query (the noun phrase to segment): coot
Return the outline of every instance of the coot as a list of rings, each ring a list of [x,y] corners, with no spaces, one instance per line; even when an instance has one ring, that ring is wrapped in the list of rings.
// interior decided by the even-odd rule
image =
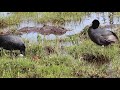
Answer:
[[[114,43],[118,41],[118,37],[117,36],[114,32],[107,30],[104,29],[99,27],[100,23],[96,18],[95,20],[93,20],[92,24],[89,28],[88,30],[88,34],[91,40],[98,45],[103,46],[107,46],[111,44],[112,43]]]

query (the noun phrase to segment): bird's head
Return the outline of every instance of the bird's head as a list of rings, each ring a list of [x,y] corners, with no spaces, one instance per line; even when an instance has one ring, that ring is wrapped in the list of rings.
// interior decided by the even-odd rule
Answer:
[[[99,27],[100,23],[97,19],[94,19],[92,23],[92,28],[95,29]]]

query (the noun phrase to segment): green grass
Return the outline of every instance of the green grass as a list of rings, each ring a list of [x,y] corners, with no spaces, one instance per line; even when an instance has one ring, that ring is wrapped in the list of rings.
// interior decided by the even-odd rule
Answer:
[[[40,45],[34,45],[34,44],[29,47],[27,47],[26,52],[27,55],[24,57],[14,57],[12,59],[5,49],[3,54],[0,58],[0,77],[3,78],[74,78],[91,78],[98,77],[96,78],[102,77],[106,78],[113,77],[120,77],[120,70],[119,72],[120,66],[120,59],[119,61],[120,55],[120,50],[118,45],[116,44],[112,45],[114,46],[105,47],[101,47],[95,44],[88,39],[88,40],[83,41],[80,45],[75,45],[67,47],[64,47],[64,52],[65,50],[66,54],[60,53],[61,49],[56,53],[52,53],[49,55],[45,52],[44,47]],[[39,56],[39,58],[35,59],[34,60],[34,56]]]
[[[29,20],[40,23],[49,23],[47,22],[59,25],[60,23],[60,25],[66,23],[64,22],[69,22],[74,20],[75,21],[79,21],[83,18],[82,17],[88,14],[88,12],[12,12],[12,15],[8,17],[4,18],[0,17],[0,25],[1,27],[5,27],[13,25],[17,25],[24,20],[28,20],[27,21]]]
[[[4,18],[0,17],[0,26],[3,27],[9,26],[12,25],[18,25],[21,21],[25,20],[29,20],[40,23],[52,23],[56,25],[60,25],[65,24],[65,22],[77,21],[81,21],[82,18],[90,14],[90,13],[94,13],[92,12],[11,12],[12,14],[11,16]],[[119,12],[113,12],[113,15],[118,15],[119,17]],[[94,12],[99,14],[101,12]]]
[[[25,40],[25,43],[27,47],[26,50],[26,56],[24,57],[14,56],[10,57],[10,52],[6,50],[1,51],[0,62],[0,78],[102,78],[100,77],[107,78],[119,78],[120,76],[120,48],[119,44],[113,44],[112,46],[104,47],[99,46],[92,42],[88,37],[86,31],[87,33],[87,27],[86,27],[83,32],[80,33],[69,37],[65,39],[62,40],[65,42],[73,42],[73,46],[64,46],[64,49],[60,48],[57,43],[59,43],[55,40],[44,41],[44,43],[41,43],[41,38],[39,35],[38,40],[38,44],[34,43],[29,43],[29,42]],[[8,26],[8,25],[19,24],[20,21],[21,23],[21,20],[29,18],[29,19],[33,20],[33,19],[38,22],[44,22],[44,23],[48,22],[52,22],[56,19],[61,22],[65,20],[66,21],[77,20],[81,18],[78,16],[84,16],[85,13],[76,12],[74,13],[60,12],[62,13],[54,12],[43,12],[43,14],[42,19],[38,18],[38,20],[34,17],[32,17],[36,15],[36,12],[30,13],[25,13],[21,12],[17,13],[13,12],[15,14],[8,18],[4,19],[4,24]],[[44,47],[48,46],[52,47],[55,52],[53,53],[48,53]],[[19,53],[19,51],[15,51],[15,53]]]
[[[50,22],[56,24],[64,24],[66,22],[73,21],[77,21],[82,20],[80,19],[88,13],[86,12],[43,12],[42,14],[42,18],[37,18],[37,22],[39,23],[43,22],[42,23]]]

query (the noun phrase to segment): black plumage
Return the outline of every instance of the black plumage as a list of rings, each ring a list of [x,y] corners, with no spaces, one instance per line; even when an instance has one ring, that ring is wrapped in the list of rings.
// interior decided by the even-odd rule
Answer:
[[[94,21],[93,19],[92,26],[90,26],[88,30],[88,34],[91,40],[98,45],[99,45],[103,46],[101,45],[107,46],[111,44],[112,43],[114,43],[118,41],[118,39],[117,35],[113,32],[109,30],[105,30],[105,29],[99,27],[100,23],[99,21],[95,19]]]
[[[25,45],[23,41],[20,37],[13,35],[0,35],[0,47],[4,49],[12,51],[13,50],[20,50],[20,53],[24,55],[25,55]]]

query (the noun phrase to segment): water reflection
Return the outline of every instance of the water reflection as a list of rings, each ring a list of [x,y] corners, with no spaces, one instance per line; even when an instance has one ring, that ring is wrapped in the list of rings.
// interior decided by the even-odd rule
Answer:
[[[28,33],[24,34],[21,36],[21,37],[25,39],[29,40],[29,42],[33,42],[37,43],[37,37],[38,33],[31,33],[27,34]]]
[[[91,24],[94,19],[98,19],[103,27],[106,26],[108,27],[105,27],[109,30],[112,30],[113,28],[114,26],[115,28],[114,24],[118,24],[119,27],[120,21],[119,23],[120,19],[119,17],[113,17],[113,25],[110,24],[110,22],[109,13],[107,12],[104,13],[92,13],[87,16],[84,16],[81,21],[75,22],[72,21],[68,23],[68,22],[65,23],[63,27],[64,27],[69,30],[73,30],[71,31],[69,31],[64,34],[65,35],[58,36],[58,38],[64,38],[68,36],[69,35],[73,35],[79,33],[87,26]],[[40,27],[44,26],[41,24],[36,23],[38,22],[28,21],[27,20],[22,22],[17,26],[18,30],[24,27]],[[24,34],[20,37],[27,39],[31,42],[34,43],[32,42],[37,42],[37,39],[38,33],[37,33],[31,32],[33,33]],[[44,38],[48,40],[52,40],[56,39],[56,36],[52,34],[49,35],[45,35],[45,36],[40,34],[41,38],[41,39],[45,39]],[[5,16],[3,17],[8,16],[12,13],[6,12],[2,12],[1,11],[0,16]],[[51,23],[46,24],[49,25],[51,25]]]
[[[110,16],[109,12],[104,12],[106,13],[90,13],[90,14],[83,17],[81,21],[73,22],[75,21],[67,22],[63,25],[65,26],[61,26],[64,27],[69,30],[73,30],[71,31],[66,32],[64,35],[57,36],[59,37],[57,38],[65,38],[69,35],[73,35],[79,33],[87,26],[91,24],[94,19],[98,19],[100,21],[101,25],[101,26],[105,27],[105,25],[107,30],[112,30],[116,28],[115,26],[117,26],[114,24],[118,24],[117,27],[120,26],[120,17],[114,16],[113,19],[113,24],[111,25],[109,16]],[[22,21],[17,27],[18,30],[24,27],[41,27],[44,25],[36,22],[35,22],[27,20],[24,21]],[[38,33],[32,32],[33,33],[28,33],[21,35],[21,37],[28,40],[33,43],[33,42],[37,42],[37,39]],[[54,34],[46,35],[45,36],[40,34],[39,34],[41,37],[41,39],[45,39],[44,38],[48,40],[52,40],[56,39],[56,36]],[[7,17],[11,15],[13,13],[9,12],[0,12],[0,17]],[[66,42],[67,44],[62,44],[64,45],[68,45],[68,43],[69,43],[70,46],[71,44],[72,43]],[[52,25],[51,23],[47,23],[47,25]],[[40,18],[42,15],[41,13]]]

